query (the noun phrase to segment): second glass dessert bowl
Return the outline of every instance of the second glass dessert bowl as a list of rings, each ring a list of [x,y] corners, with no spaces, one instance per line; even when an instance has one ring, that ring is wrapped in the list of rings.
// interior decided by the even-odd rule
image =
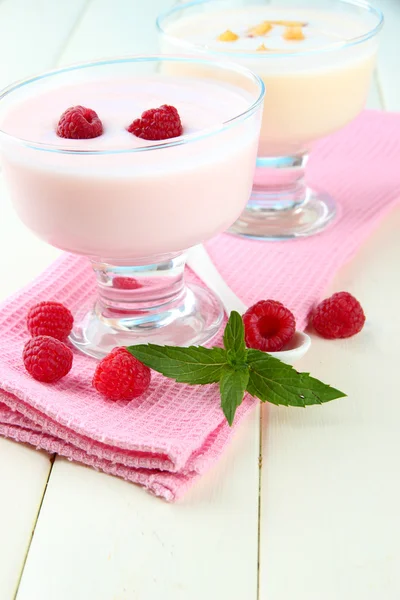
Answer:
[[[241,66],[194,58],[149,56],[106,60],[58,70],[10,86],[0,94],[0,143],[3,171],[16,209],[23,222],[43,240],[61,249],[89,257],[97,282],[97,300],[76,316],[71,341],[78,349],[99,359],[116,346],[150,342],[175,345],[203,344],[217,333],[223,317],[221,303],[206,287],[184,283],[185,250],[227,229],[240,215],[251,191],[260,129],[264,86],[260,78]],[[126,130],[130,123],[144,111],[164,104],[175,105],[181,117],[184,133],[179,137],[155,141],[139,138]],[[103,125],[103,134],[93,139],[62,139],[56,132],[60,114],[71,105],[81,105],[95,110]],[[196,65],[212,74],[210,79],[186,78],[186,70]]]
[[[258,239],[285,239],[312,235],[323,230],[336,215],[335,201],[326,194],[307,188],[304,177],[308,155],[316,141],[339,129],[358,115],[365,104],[375,61],[379,32],[383,23],[383,14],[362,0],[242,0],[197,0],[179,4],[157,19],[161,51],[228,58],[247,67],[260,75],[267,87],[255,178],[251,197],[244,212],[231,229],[232,233]]]

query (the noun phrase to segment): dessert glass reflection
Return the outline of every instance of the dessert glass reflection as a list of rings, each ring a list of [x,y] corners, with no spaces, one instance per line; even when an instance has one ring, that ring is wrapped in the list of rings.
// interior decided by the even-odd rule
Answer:
[[[255,167],[264,92],[262,80],[244,67],[198,58],[151,56],[105,60],[57,70],[13,84],[0,94],[0,146],[4,174],[17,213],[28,228],[48,243],[63,250],[88,257],[92,264],[97,282],[97,301],[76,315],[71,341],[80,351],[101,358],[115,346],[149,342],[178,345],[203,344],[219,330],[223,314],[219,300],[205,287],[184,283],[185,250],[227,229],[240,215],[250,194]],[[183,124],[183,136],[159,141],[144,140],[128,132],[126,127],[144,111],[164,104],[175,105]],[[103,124],[103,135],[93,139],[64,139],[56,136],[58,118],[70,105],[83,105],[96,111]],[[211,78],[186,78],[186,69],[196,64],[210,72]]]
[[[185,4],[180,4],[157,19],[161,51],[228,58],[257,72],[265,83],[266,91],[256,173],[252,193],[245,211],[231,229],[233,233],[260,239],[281,239],[312,235],[324,229],[337,213],[334,199],[323,193],[312,190],[305,184],[304,173],[308,155],[316,141],[341,128],[356,117],[364,107],[376,58],[378,35],[383,23],[383,13],[361,0],[231,0],[198,0]]]

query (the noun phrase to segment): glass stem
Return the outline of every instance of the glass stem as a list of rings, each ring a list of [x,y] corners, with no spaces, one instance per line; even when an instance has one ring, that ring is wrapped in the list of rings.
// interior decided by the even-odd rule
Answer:
[[[95,309],[98,318],[111,324],[116,328],[125,330],[140,326],[159,327],[163,322],[163,313],[167,314],[181,303],[185,292],[184,275],[186,257],[184,253],[173,256],[161,257],[158,261],[147,264],[143,260],[140,265],[130,266],[123,264],[112,264],[99,260],[92,260],[92,265],[96,277],[98,289],[98,296]]]
[[[155,257],[152,261],[144,259],[135,265],[130,265],[131,260],[119,260],[91,259],[97,283],[97,298],[76,312],[74,328],[70,336],[71,343],[82,352],[96,358],[103,358],[117,346],[126,346],[151,343],[161,345],[186,346],[204,344],[218,332],[223,318],[223,311],[220,301],[212,292],[202,286],[186,282],[184,273],[186,256],[183,252]]]
[[[306,185],[305,172],[308,156],[305,151],[291,156],[257,158],[257,166],[251,196],[243,213],[230,229],[230,233],[252,239],[278,241],[310,236],[323,231],[336,215],[336,208],[334,200],[326,192],[316,191]]]
[[[254,181],[252,195],[246,209],[257,211],[269,211],[274,212],[292,210],[300,206],[306,201],[307,195],[307,188],[304,177],[308,156],[307,152],[297,155],[286,157],[264,158],[257,160],[257,166]]]

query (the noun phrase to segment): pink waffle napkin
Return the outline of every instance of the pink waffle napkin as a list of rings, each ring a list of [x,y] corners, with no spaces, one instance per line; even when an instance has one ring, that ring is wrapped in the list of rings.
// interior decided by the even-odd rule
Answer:
[[[340,216],[333,226],[320,235],[291,242],[271,243],[244,240],[228,235],[219,236],[207,243],[207,249],[222,276],[235,293],[249,306],[263,297],[278,299],[294,311],[299,329],[304,329],[310,308],[321,296],[338,269],[353,256],[361,244],[376,226],[381,218],[400,200],[400,114],[383,113],[378,111],[367,111],[345,128],[321,142],[312,154],[307,169],[307,181],[313,188],[329,192],[338,202]]]
[[[112,403],[104,400],[90,387],[96,361],[76,352],[72,371],[65,379],[53,385],[41,385],[26,374],[21,359],[22,347],[28,337],[25,322],[27,309],[41,299],[60,300],[74,311],[93,295],[96,285],[86,258],[64,255],[32,284],[3,303],[0,314],[0,434],[67,457],[138,484],[170,501],[179,497],[197,477],[215,463],[254,401],[248,396],[238,411],[234,428],[228,428],[219,406],[219,395],[216,386],[192,387],[174,383],[155,374],[148,394],[128,403]],[[366,112],[352,124],[319,145],[310,163],[309,178],[313,186],[323,188],[335,196],[342,207],[342,215],[335,225],[322,235],[292,242],[272,243],[253,242],[222,235],[209,242],[207,248],[226,281],[247,304],[264,297],[280,299],[294,310],[300,328],[304,327],[309,309],[321,296],[326,285],[341,265],[348,260],[379,220],[400,197],[400,116],[376,112]],[[190,271],[187,278],[195,279]]]

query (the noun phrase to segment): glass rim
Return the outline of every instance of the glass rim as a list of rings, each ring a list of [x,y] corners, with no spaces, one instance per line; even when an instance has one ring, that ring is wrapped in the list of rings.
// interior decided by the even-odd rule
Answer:
[[[171,8],[160,13],[156,19],[156,27],[161,34],[167,38],[174,40],[175,43],[187,49],[195,49],[206,54],[235,58],[256,58],[262,60],[272,60],[278,58],[288,59],[300,56],[311,55],[315,55],[322,52],[329,52],[338,50],[353,46],[364,42],[372,38],[382,29],[384,22],[384,15],[382,11],[366,0],[335,0],[336,4],[361,8],[374,15],[378,20],[377,24],[367,32],[361,35],[341,41],[330,44],[321,48],[313,48],[306,50],[291,52],[282,52],[276,51],[269,53],[262,53],[255,51],[228,51],[211,49],[201,44],[196,44],[169,34],[163,27],[162,22],[173,14],[198,5],[207,4],[212,4],[215,0],[190,0],[189,2],[185,2],[178,4]]]
[[[44,143],[26,139],[10,134],[0,128],[0,137],[16,141],[31,148],[51,152],[63,154],[92,155],[104,155],[136,153],[168,148],[198,141],[219,133],[243,121],[256,112],[262,104],[265,93],[265,85],[262,79],[248,68],[224,60],[216,61],[212,59],[170,54],[151,54],[147,55],[135,55],[97,60],[74,64],[44,72],[38,75],[19,80],[0,90],[0,109],[2,100],[17,90],[36,82],[65,73],[82,70],[88,68],[115,64],[155,62],[161,61],[203,64],[208,66],[238,73],[253,81],[259,91],[258,98],[244,111],[227,120],[222,122],[216,126],[201,130],[200,132],[189,134],[141,147],[117,149],[81,149],[64,147],[54,144]],[[78,145],[80,140],[74,140]]]

